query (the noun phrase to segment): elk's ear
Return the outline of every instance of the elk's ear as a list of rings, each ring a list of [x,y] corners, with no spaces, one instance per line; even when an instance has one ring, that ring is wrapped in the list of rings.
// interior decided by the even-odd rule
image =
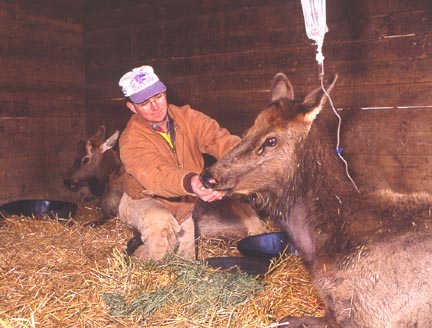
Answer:
[[[107,150],[113,148],[116,143],[118,139],[119,135],[119,131],[117,130],[116,130],[113,135],[109,137],[106,141],[99,146],[99,150],[102,154],[103,153]]]
[[[272,81],[271,88],[271,102],[277,101],[278,100],[282,98],[287,98],[291,100],[295,99],[294,98],[294,93],[293,88],[289,80],[285,74],[281,73],[277,73],[274,77]]]
[[[91,155],[93,149],[91,141],[86,141],[85,146],[86,155],[89,156]]]
[[[304,120],[310,123],[312,123],[320,112],[326,103],[327,97],[326,93],[329,95],[334,86],[338,76],[336,74],[330,83],[325,88],[326,92],[320,87],[316,89],[306,96],[302,104],[302,106],[304,113]]]
[[[105,139],[106,135],[106,129],[104,125],[100,125],[97,130],[93,136],[88,139],[91,140],[95,143],[95,145],[101,144]]]

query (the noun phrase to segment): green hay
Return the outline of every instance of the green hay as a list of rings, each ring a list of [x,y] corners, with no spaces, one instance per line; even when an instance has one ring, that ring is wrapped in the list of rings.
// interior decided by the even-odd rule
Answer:
[[[172,261],[171,257],[158,262],[142,261],[143,269],[158,272],[169,270],[173,276],[173,282],[163,287],[148,290],[148,286],[137,286],[136,289],[141,290],[128,303],[125,299],[129,296],[114,292],[103,293],[103,299],[114,315],[123,316],[129,316],[135,314],[140,314],[147,317],[157,310],[161,310],[172,305],[181,306],[183,314],[191,316],[200,316],[212,309],[216,311],[233,307],[246,301],[254,294],[265,288],[260,281],[244,273],[234,273],[214,270],[202,264],[183,261]]]

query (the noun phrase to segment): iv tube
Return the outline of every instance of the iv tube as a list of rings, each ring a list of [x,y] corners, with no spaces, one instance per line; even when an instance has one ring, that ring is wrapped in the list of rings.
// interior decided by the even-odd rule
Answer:
[[[336,153],[340,159],[344,162],[347,176],[352,183],[357,192],[360,192],[355,182],[350,175],[348,169],[348,164],[341,154],[342,149],[340,146],[340,134],[341,118],[334,107],[333,103],[330,96],[324,87],[323,78],[324,80],[324,57],[322,53],[322,47],[325,35],[328,30],[326,23],[326,0],[301,0],[301,2],[304,18],[306,31],[308,38],[314,40],[317,46],[316,60],[318,64],[319,73],[319,77],[322,89],[329,101],[334,113],[338,118],[339,122],[337,132],[337,138]]]

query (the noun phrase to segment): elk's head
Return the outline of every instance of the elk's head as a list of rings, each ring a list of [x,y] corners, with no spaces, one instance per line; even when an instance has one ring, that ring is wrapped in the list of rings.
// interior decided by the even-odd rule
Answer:
[[[291,179],[298,165],[298,149],[304,142],[309,133],[313,122],[323,107],[326,97],[321,87],[313,91],[302,100],[294,100],[294,93],[291,83],[283,73],[277,73],[273,79],[271,90],[270,104],[257,117],[252,127],[246,131],[241,142],[232,150],[212,166],[205,170],[201,175],[201,180],[206,187],[226,191],[230,193],[252,194],[257,192],[268,191],[278,187],[284,181]],[[336,80],[336,77],[327,89],[327,92],[331,90]]]
[[[86,140],[78,142],[78,147],[74,162],[69,172],[67,177],[64,181],[65,186],[72,191],[76,191],[93,180],[101,176],[101,167],[102,157],[104,153],[115,145],[119,136],[119,131],[115,131],[115,133],[105,140],[106,130],[104,126],[100,126],[95,134]]]

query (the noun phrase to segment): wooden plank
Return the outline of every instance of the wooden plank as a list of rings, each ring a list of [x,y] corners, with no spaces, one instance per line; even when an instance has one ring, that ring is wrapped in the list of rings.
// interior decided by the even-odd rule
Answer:
[[[5,173],[0,174],[0,181],[2,181],[2,188],[8,193],[0,193],[0,203],[4,203],[21,199],[43,199],[66,200],[78,200],[78,195],[69,191],[64,187],[63,182],[65,175],[65,166],[58,170],[59,162],[39,161],[33,158],[26,162],[28,169],[18,170],[6,170]],[[5,163],[0,162],[2,168]],[[16,162],[21,162],[18,158]],[[47,170],[47,166],[52,169]]]
[[[393,130],[399,133],[414,133],[418,134],[425,133],[432,133],[431,127],[432,119],[431,113],[432,108],[420,108],[418,109],[401,109],[379,110],[354,111],[343,114],[343,119],[353,125],[353,128],[349,131],[345,131],[353,135],[361,133],[374,134],[380,134],[381,129]]]
[[[201,54],[222,53],[245,50],[293,45],[304,45],[312,42],[306,38],[301,8],[296,8],[297,12],[292,13],[285,7],[271,7],[263,6],[263,8],[254,7],[225,12],[224,15],[198,15],[188,18],[164,20],[157,25],[147,24],[136,24],[131,28],[138,33],[126,33],[124,23],[121,28],[125,37],[131,38],[130,43],[136,44],[136,56],[148,55],[167,57],[178,57],[191,56],[197,53]],[[390,16],[358,17],[347,16],[334,22],[333,27],[329,22],[330,30],[326,38],[326,43],[350,42],[354,38],[358,41],[382,40],[397,35],[408,35],[413,34],[418,37],[427,35],[432,23],[428,19],[428,9],[418,10],[420,11],[395,13]],[[110,34],[115,31],[98,30],[101,33]],[[290,12],[290,20],[287,24],[287,12]],[[351,31],[352,26],[357,26],[357,31]],[[141,35],[147,35],[146,40],[142,39]],[[406,30],[405,26],[409,26],[409,31]],[[148,36],[152,39],[147,41]]]
[[[66,45],[54,47],[45,46],[38,43],[11,37],[0,35],[0,54],[4,60],[8,58],[21,59],[31,58],[43,61],[58,63],[69,63],[82,66],[84,65],[83,48],[72,44],[67,46]]]
[[[293,1],[290,2],[278,0],[266,0],[268,1],[254,0],[228,1],[227,0],[211,1],[183,0],[181,2],[149,0],[144,4],[140,1],[128,0],[121,3],[113,1],[93,1],[87,5],[87,11],[91,13],[91,19],[87,24],[90,29],[99,29],[112,26],[111,22],[115,19],[116,25],[123,16],[124,21],[119,22],[126,23],[126,17],[132,17],[137,12],[146,12],[154,17],[159,21],[163,18],[169,21],[192,19],[209,14],[217,15],[217,14],[252,9],[256,7],[263,8],[267,7],[282,6],[290,8],[295,7],[300,8],[298,3]],[[112,15],[116,13],[119,15]],[[127,13],[128,15],[122,14]]]
[[[74,1],[66,0],[38,0],[37,3],[33,2],[27,3],[23,7],[26,14],[34,16],[34,15],[53,18],[54,16],[56,20],[60,20],[70,23],[68,24],[75,23],[81,25],[83,22],[82,14],[84,10],[85,2],[84,0],[78,0]]]
[[[84,102],[74,101],[70,101],[66,102],[60,99],[54,100],[51,97],[51,100],[46,102],[34,102],[26,97],[23,99],[10,99],[0,100],[0,120],[16,119],[23,118],[37,118],[48,119],[52,118],[57,119],[68,119],[79,120],[84,119],[85,115],[84,106]]]
[[[80,23],[73,22],[69,19],[62,19],[58,17],[46,16],[38,16],[29,9],[29,13],[21,12],[27,10],[25,6],[23,7],[11,5],[6,5],[3,1],[0,5],[0,36],[7,37],[13,39],[26,40],[35,44],[50,46],[54,48],[70,45],[82,48],[83,42],[82,35],[84,26]]]
[[[10,93],[8,94],[2,94],[0,97],[0,119],[17,118],[23,117],[34,118],[64,118],[83,119],[85,116],[83,93],[74,95],[68,92],[68,100],[56,93],[48,92],[44,95],[43,93],[38,94],[30,94],[35,91],[33,89],[31,92],[27,93],[25,97],[17,97]]]
[[[84,89],[80,82],[82,82],[81,77],[79,80],[63,82],[59,81],[49,81],[43,80],[31,81],[27,80],[15,81],[0,81],[0,87],[4,93],[0,94],[0,97],[5,97],[9,96],[14,97],[18,97],[24,93],[28,94],[30,97],[43,94],[45,96],[49,94],[53,95],[54,93],[58,96],[54,98],[63,99],[74,99],[73,95],[80,95],[83,100]]]
[[[12,165],[0,166],[8,170],[20,167],[18,163],[22,163],[23,169],[31,172],[35,168],[27,163],[42,160],[50,161],[50,165],[44,167],[47,173],[51,170],[54,172],[60,168],[60,163],[64,163],[64,158],[68,158],[67,163],[70,162],[76,149],[76,142],[84,137],[84,121],[62,119],[14,119],[8,120],[0,119],[0,131],[3,136],[7,136],[7,142],[0,143],[0,150],[2,154],[9,154],[2,159],[3,163],[8,160],[11,161]],[[21,176],[9,171],[12,176],[25,178],[25,174]],[[47,157],[47,159],[42,158]]]
[[[304,22],[300,6],[292,2],[286,2],[282,5],[269,6],[263,2],[263,6],[258,6],[246,7],[232,10],[230,9],[225,10],[222,15],[211,13],[207,14],[195,15],[187,19],[186,16],[176,16],[177,19],[168,18],[165,32],[167,38],[172,39],[188,40],[216,38],[230,39],[232,37],[244,37],[265,35],[269,33],[280,31],[284,31],[296,40],[297,36],[289,32],[304,30]],[[288,16],[291,21],[287,24]]]
[[[266,74],[258,84],[258,79],[251,80],[258,85],[253,88],[245,82],[234,85],[224,79],[218,82],[227,81],[222,90],[217,84],[208,83],[215,88],[203,85],[207,81],[184,81],[176,85],[165,82],[168,86],[168,94],[170,101],[179,104],[187,103],[202,107],[211,107],[217,112],[245,106],[255,108],[257,103],[259,109],[265,105],[269,96],[270,77]],[[365,86],[357,85],[346,85],[341,87],[338,82],[332,94],[332,99],[336,108],[357,109],[364,107],[415,106],[432,106],[432,83],[412,83],[396,85],[385,85],[387,84]],[[113,84],[100,86],[94,85],[88,97],[90,101],[103,100],[105,107],[105,102],[115,101],[106,97],[105,91],[110,90],[117,96],[118,100],[122,102],[122,96],[117,84]],[[319,85],[317,80],[309,85],[298,85],[294,83],[296,93],[299,97],[309,92]],[[250,88],[251,89],[240,89],[240,84]]]
[[[396,110],[360,112],[356,113],[357,118],[343,117],[343,126],[342,135],[347,144],[353,144],[353,148],[357,151],[364,154],[373,154],[379,152],[385,154],[405,154],[421,156],[430,153],[430,146],[432,143],[432,132],[430,128],[432,124],[431,108],[425,109],[418,109]]]
[[[425,133],[427,132],[420,133],[414,130],[414,131],[399,135],[394,130],[386,129],[382,121],[379,129],[380,133],[372,134],[368,135],[364,133],[355,134],[355,137],[351,137],[342,138],[341,142],[341,146],[348,151],[353,150],[364,155],[372,155],[378,153],[385,155],[392,155],[396,154],[414,156],[423,156],[426,154],[430,153],[430,146],[432,143],[432,132]],[[345,122],[344,124],[352,126],[349,122]]]
[[[0,203],[18,199],[34,198],[63,199],[72,195],[62,184],[65,170],[69,167],[76,149],[76,137],[83,134],[85,127],[84,94],[84,59],[83,28],[81,17],[77,15],[77,11],[81,11],[82,0],[71,2],[64,0],[41,0],[36,2],[14,2],[4,1],[0,3],[0,55],[2,59],[2,67],[0,75],[0,136],[4,142],[0,142],[0,152],[7,155],[0,157],[0,182],[2,189],[0,196]]]
[[[0,167],[4,168],[0,174],[0,180],[2,184],[2,189],[8,193],[0,193],[0,203],[17,199],[36,198],[45,198],[50,199],[69,198],[69,193],[62,184],[65,173],[71,165],[76,148],[76,134],[79,134],[79,129],[70,129],[64,119],[56,121],[43,119],[12,120],[3,126],[4,120],[0,120],[0,130],[2,134],[8,136],[8,143],[0,143],[0,151],[8,156],[0,157]]]
[[[430,27],[431,23],[428,12],[429,12],[428,6],[422,7],[419,11],[412,10],[404,12],[394,12],[392,5],[389,2],[388,7],[389,13],[378,15],[376,14],[365,16],[349,13],[353,11],[347,11],[339,17],[331,18],[328,21],[329,31],[325,39],[334,41],[353,40],[374,40],[389,37],[400,36],[414,33],[425,35]]]
[[[31,80],[36,81],[41,81],[76,82],[83,82],[84,78],[84,72],[82,66],[75,63],[52,63],[48,61],[33,60],[33,58],[20,59],[8,58],[8,65],[2,69],[2,73],[1,74],[2,80],[6,79],[12,82],[17,81],[23,82]]]
[[[85,7],[86,12],[87,12],[92,16],[99,13],[109,11],[120,9],[125,7],[134,6],[143,1],[137,0],[124,0],[120,2],[116,0],[106,0],[104,1],[90,1],[86,2]],[[150,2],[150,0],[149,0],[145,2]]]
[[[85,17],[85,23],[86,29],[90,31],[106,29],[131,27],[139,25],[157,25],[162,21],[163,9],[160,4],[149,1],[143,2],[141,0],[130,5],[126,3],[122,3],[121,5],[109,10],[103,10],[94,11],[89,15]]]
[[[204,80],[180,81],[176,84],[164,81],[168,88],[169,99],[175,103],[213,104],[217,107],[223,98],[223,104],[230,104],[234,105],[246,98],[251,105],[259,99],[267,99],[270,91],[270,81],[273,75],[267,74],[248,79],[244,76],[233,77],[231,81],[227,77],[208,83]],[[392,85],[382,84],[359,85],[353,82],[343,85],[344,76],[340,78],[341,85],[337,84],[331,95],[334,105],[339,109],[357,109],[371,107],[423,106],[432,106],[432,83],[404,83]],[[108,101],[116,99],[122,100],[123,96],[117,84],[113,82],[109,84],[92,85],[88,95],[89,100],[93,101],[97,99]],[[318,86],[318,79],[314,80],[314,75],[309,74],[310,85],[300,85],[294,83],[295,91],[298,96],[305,95]],[[216,83],[227,82],[222,88]],[[264,93],[264,98],[260,95]]]
[[[206,79],[210,77],[232,79],[232,75],[244,74],[249,75],[248,81],[252,81],[255,73],[271,74],[278,71],[283,71],[291,74],[294,81],[304,82],[306,77],[311,76],[315,78],[317,69],[314,57],[314,49],[309,46],[271,49],[263,49],[256,51],[194,57],[177,58],[169,60],[157,60],[147,59],[153,65],[161,77],[167,76],[170,82],[176,79],[183,83],[185,78],[199,78]],[[337,84],[353,83],[349,80],[355,80],[360,84],[372,84],[381,83],[392,84],[399,83],[403,74],[403,82],[430,82],[431,78],[428,69],[431,65],[431,58],[425,54],[423,43],[404,39],[390,39],[371,43],[363,51],[360,45],[349,45],[339,52],[335,47],[328,50],[326,62],[327,73],[338,72],[342,78]],[[117,80],[123,73],[110,63],[106,62],[95,65],[89,65],[88,71],[90,78],[90,83],[112,79]],[[406,58],[396,54],[399,48],[411,49],[405,52]],[[209,83],[198,83],[198,85],[205,86]],[[411,42],[417,44],[410,47]],[[337,54],[335,59],[333,54]],[[206,72],[204,76],[201,72]]]
[[[87,32],[85,36],[87,67],[95,67],[105,69],[111,63],[117,65],[121,62],[125,66],[132,59],[132,44],[130,35],[132,31],[121,29],[117,29],[106,33],[105,31]],[[103,58],[102,66],[99,58]],[[90,72],[89,77],[94,76]],[[154,48],[151,46],[150,50]]]
[[[424,84],[413,84],[389,86],[385,85],[373,85],[366,87],[356,86],[336,87],[331,94],[333,102],[337,109],[350,110],[355,110],[370,107],[415,106],[432,106],[431,82]],[[253,108],[257,105],[261,108],[267,104],[270,90],[268,81],[263,82],[262,88],[258,88],[249,90],[229,89],[216,89],[212,91],[208,89],[198,89],[192,85],[180,85],[174,86],[169,84],[168,95],[169,100],[176,104],[189,104],[210,106],[218,111],[229,111],[229,108],[243,107],[245,106]],[[96,102],[101,102],[101,106],[105,106],[112,101],[123,101],[122,97],[115,84],[112,88],[118,98],[105,98],[101,93],[96,91],[88,95],[89,101]],[[308,93],[314,88],[319,86],[314,83],[309,86],[304,86],[299,88],[295,88],[296,93],[299,97]]]
[[[148,1],[144,4],[138,1],[130,1],[121,3],[98,3],[94,1],[88,6],[87,10],[92,11],[87,23],[89,29],[101,29],[143,21],[157,22],[171,22],[175,24],[183,24],[188,21],[202,21],[206,17],[223,15],[226,23],[226,30],[241,30],[258,29],[270,31],[269,26],[261,23],[268,17],[271,22],[280,26],[292,24],[304,24],[300,3],[296,1],[284,1],[280,0],[268,1],[209,1],[183,0],[179,2]],[[390,2],[383,0],[371,2],[357,1],[348,2],[341,0],[335,0],[328,4],[327,16],[330,23],[345,21],[357,23],[356,18],[364,22],[357,29],[364,28],[365,18],[375,18],[379,19],[384,17],[387,21],[392,22],[399,20],[400,15],[405,15],[429,10],[429,4],[427,0]],[[135,13],[141,13],[145,19],[138,20]],[[359,25],[352,24],[354,28]]]
[[[34,138],[35,135],[46,136],[50,139],[49,136],[61,137],[69,134],[70,133],[80,131],[82,126],[81,124],[78,125],[75,123],[80,122],[80,118],[71,117],[67,118],[63,117],[32,117],[30,118],[0,118],[1,131],[7,135],[17,135],[21,138],[22,137]]]
[[[231,102],[220,102],[216,104],[208,102],[200,102],[194,101],[187,103],[174,102],[175,104],[180,105],[188,104],[193,108],[201,111],[216,119],[222,126],[227,128],[233,133],[238,134],[242,134],[244,130],[250,126],[255,118],[259,110],[263,109],[268,99],[267,93],[257,104],[245,102],[245,99],[239,100],[239,104],[235,104]],[[90,132],[100,124],[110,125],[113,129],[122,129],[131,114],[129,110],[125,106],[123,101],[93,101],[88,106],[93,109],[87,119],[88,123],[87,131]],[[217,106],[223,106],[221,109]],[[235,120],[232,119],[235,114]]]
[[[429,0],[400,0],[396,1],[378,0],[371,1],[355,0],[350,1],[338,0],[332,0],[328,5],[327,16],[333,17],[339,19],[346,17],[359,17],[363,16],[367,17],[372,16],[391,16],[398,13],[412,12],[415,11],[429,8],[430,3]]]
[[[91,114],[87,117],[86,124],[86,134],[89,135],[93,134],[100,125],[104,125],[107,129],[107,133],[112,133],[116,130],[122,131],[124,128],[132,113],[126,108],[117,107],[112,109],[101,107],[93,106],[94,109]]]
[[[353,170],[360,178],[373,184],[377,176],[392,188],[398,191],[431,190],[432,167],[430,164],[432,160],[430,149],[432,142],[432,132],[430,128],[432,122],[431,109],[425,107],[424,109],[372,111],[359,111],[343,116],[343,130],[341,138],[341,144],[344,148],[344,154]]]
[[[355,152],[345,157],[348,161],[351,174],[357,183],[366,187],[377,186],[386,187],[399,192],[406,192],[423,191],[432,192],[432,186],[430,182],[432,175],[431,166],[432,160],[432,156],[412,156],[382,155],[380,154],[366,155]]]
[[[62,26],[67,25],[69,30],[77,28],[82,30],[82,16],[84,1],[82,0],[71,1],[67,0],[38,0],[37,2],[33,1],[18,2],[12,1],[2,1],[0,4],[0,17],[8,17],[15,18],[17,21],[28,22],[32,21],[34,23],[38,22],[47,25],[58,25]]]
[[[14,176],[8,175],[0,175],[0,179],[2,182],[2,188],[8,192],[6,193],[0,193],[0,204],[5,204],[12,201],[27,199],[45,199],[71,201],[78,201],[79,195],[68,190],[62,185],[63,175],[52,171],[50,175],[36,173],[31,174],[27,173],[20,176],[25,178],[18,179]]]

